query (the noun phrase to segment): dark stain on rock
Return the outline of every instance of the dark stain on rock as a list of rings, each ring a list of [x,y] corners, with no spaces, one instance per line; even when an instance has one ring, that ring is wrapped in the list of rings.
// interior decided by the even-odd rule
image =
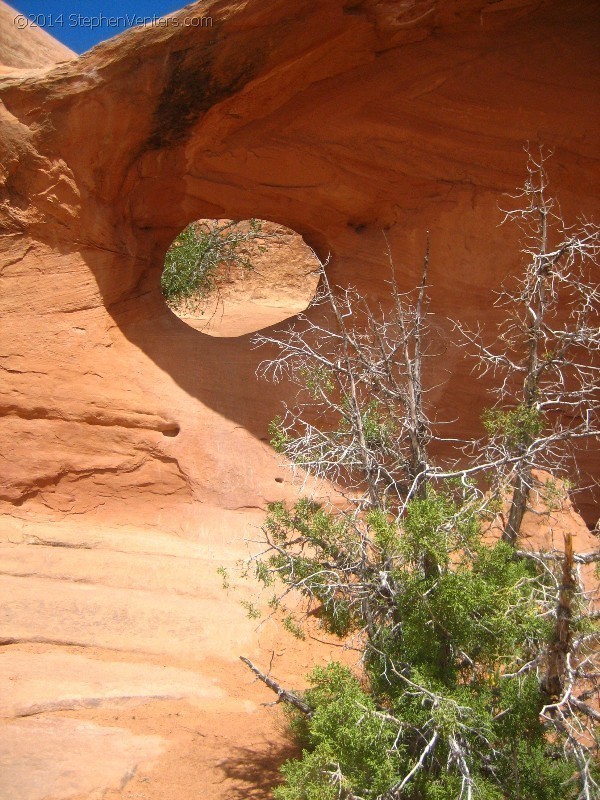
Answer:
[[[219,49],[219,61],[223,63],[222,43],[214,39],[201,47],[196,47],[172,53],[169,58],[168,75],[154,115],[152,132],[147,143],[147,149],[159,149],[185,140],[190,130],[208,109],[239,92],[254,77],[260,60],[257,53],[243,53],[235,57],[226,59],[226,69],[217,70],[215,66],[216,55]]]

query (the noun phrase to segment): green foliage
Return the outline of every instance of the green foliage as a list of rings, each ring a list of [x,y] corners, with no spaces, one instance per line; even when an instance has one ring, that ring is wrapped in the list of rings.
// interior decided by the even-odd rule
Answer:
[[[272,420],[273,421],[269,424],[268,431],[271,445],[277,453],[284,453],[288,442],[288,438],[282,426],[282,419],[279,415]]]
[[[479,333],[457,326],[479,353],[483,372],[501,376],[496,406],[482,415],[487,436],[472,444],[473,463],[459,468],[468,447],[452,462],[439,460],[435,452],[458,440],[440,435],[422,359],[438,353],[430,338],[428,286],[429,241],[425,253],[421,285],[413,295],[399,292],[392,265],[391,296],[375,309],[352,288],[332,288],[323,265],[315,311],[278,336],[258,336],[259,343],[279,346],[279,356],[262,367],[262,374],[289,378],[298,389],[296,403],[268,429],[275,449],[317,479],[331,480],[343,489],[346,505],[343,511],[304,499],[291,508],[282,503],[271,504],[264,528],[268,550],[255,559],[257,578],[273,593],[269,605],[294,635],[303,635],[297,604],[293,614],[285,602],[302,595],[301,610],[360,652],[360,673],[336,663],[314,670],[303,698],[311,711],[289,708],[290,725],[303,748],[302,756],[283,765],[284,783],[274,791],[278,800],[573,800],[599,795],[593,765],[595,711],[587,706],[598,675],[592,656],[598,637],[572,561],[572,540],[566,537],[564,556],[518,552],[514,547],[538,469],[555,469],[566,441],[596,435],[597,392],[590,360],[599,342],[596,316],[598,289],[579,262],[596,266],[600,248],[599,227],[588,223],[572,234],[544,196],[546,181],[541,150],[538,163],[530,156],[523,195],[527,208],[506,212],[506,218],[525,224],[527,262],[515,289],[500,294],[509,315],[498,331],[500,354],[480,341]],[[492,543],[482,533],[482,525],[503,516],[507,496],[511,502],[501,542]],[[549,510],[561,507],[564,487],[551,481],[540,492]],[[551,324],[564,288],[570,324]],[[558,223],[560,246],[551,254],[546,225]],[[474,481],[484,477],[492,499]]]
[[[415,769],[399,797],[417,800],[460,798],[467,774],[475,796],[496,800],[549,800],[559,794],[566,799],[578,797],[572,778],[577,768],[547,738],[539,714],[545,700],[535,673],[517,674],[550,637],[553,622],[541,614],[546,579],[532,562],[517,558],[508,543],[484,544],[475,512],[459,502],[459,494],[453,486],[411,500],[401,522],[376,509],[358,517],[338,514],[304,498],[291,509],[279,502],[270,506],[265,529],[276,550],[259,561],[258,577],[271,584],[273,574],[317,604],[324,628],[343,637],[354,631],[364,642],[364,675],[361,682],[348,668],[336,663],[313,670],[304,699],[315,712],[309,720],[293,709],[290,714],[292,728],[304,747],[302,757],[283,766],[284,784],[275,790],[277,800],[322,800],[354,796],[370,800],[380,800]],[[297,634],[301,629],[295,617],[287,616],[284,625]],[[436,740],[417,766],[427,744]]]
[[[300,640],[304,640],[306,638],[303,630],[301,626],[295,618],[290,614],[289,614],[283,618],[282,623],[284,628],[296,638]]]
[[[475,543],[478,533],[478,523],[472,513],[459,507],[450,494],[429,489],[425,498],[416,498],[407,506],[402,528],[403,532],[401,547],[408,562],[414,566],[420,566],[428,559],[433,561],[439,566],[447,568],[451,554],[461,545],[468,546]]]
[[[372,532],[374,545],[379,548],[381,560],[384,561],[391,559],[398,555],[401,545],[401,537],[398,527],[382,509],[372,509],[366,516],[366,522]]]
[[[243,600],[240,603],[242,607],[246,610],[248,618],[252,620],[260,619],[261,613],[259,609],[252,602]]]
[[[168,304],[175,309],[188,305],[195,306],[213,294],[218,289],[218,281],[221,268],[230,269],[234,267],[245,271],[253,269],[247,250],[247,243],[264,238],[261,221],[251,219],[248,230],[241,229],[236,222],[220,223],[216,221],[201,227],[196,223],[191,223],[178,235],[166,253],[165,264],[161,279],[162,292]],[[258,250],[264,250],[264,246],[258,246]]]
[[[311,364],[301,368],[299,373],[304,382],[305,388],[314,399],[319,399],[322,393],[329,396],[335,389],[335,385],[332,371],[320,365]]]
[[[559,481],[547,478],[543,484],[537,489],[548,511],[557,511],[562,507],[564,502],[568,497],[569,493],[574,487],[574,483],[568,479],[563,479]]]
[[[230,588],[231,584],[230,583],[229,576],[228,572],[226,568],[222,566],[217,568],[217,574],[221,577],[222,581],[222,587],[226,592]]]
[[[370,400],[365,406],[362,412],[362,426],[366,441],[370,448],[374,448],[390,445],[396,432],[396,427],[385,410],[380,402],[376,400]]]
[[[360,542],[356,538],[351,525],[342,517],[337,518],[328,513],[317,504],[303,498],[291,510],[283,503],[271,503],[264,528],[270,540],[277,545],[277,550],[263,560],[256,561],[256,576],[265,586],[274,574],[282,580],[294,585],[305,596],[320,603],[322,622],[329,631],[342,636],[353,627],[353,606],[331,589],[331,578],[337,571],[323,568],[323,564],[337,563],[342,572],[350,562],[360,558]],[[300,553],[294,552],[287,547],[299,534],[307,547]],[[297,636],[297,625],[288,621],[283,624]]]
[[[504,439],[507,449],[512,452],[516,452],[527,447],[534,439],[542,433],[544,426],[543,416],[537,408],[521,404],[510,410],[498,409],[487,409],[484,413],[482,418],[485,429],[490,437],[500,436]]]
[[[305,733],[307,744],[302,761],[288,762],[283,769],[287,784],[274,790],[274,797],[280,800],[294,800],[298,798],[333,799],[344,795],[339,793],[359,786],[366,788],[365,798],[375,798],[389,787],[395,776],[394,762],[399,759],[393,755],[394,731],[377,716],[375,704],[370,694],[364,690],[348,668],[334,662],[323,668],[315,668],[309,677],[311,686],[303,698],[316,710]],[[339,771],[340,777],[337,783],[335,774]]]
[[[301,759],[287,762],[282,770],[286,783],[273,791],[276,800],[328,799],[351,796],[372,800],[382,800],[415,765],[415,755],[437,735],[429,757],[397,796],[414,800],[452,800],[461,796],[463,777],[451,766],[455,741],[470,756],[477,751],[479,759],[469,758],[469,773],[475,796],[492,800],[576,798],[576,790],[569,784],[574,769],[546,739],[539,721],[539,690],[534,677],[506,682],[497,691],[481,686],[469,688],[460,687],[443,695],[436,694],[438,686],[430,683],[431,693],[428,697],[407,687],[385,706],[378,702],[371,688],[362,686],[347,667],[333,661],[325,668],[316,668],[309,677],[311,687],[303,696],[314,711],[309,721],[295,712],[290,713],[292,727],[304,747]],[[415,685],[425,683],[422,675],[415,671],[412,676]],[[500,716],[499,707],[509,711]]]

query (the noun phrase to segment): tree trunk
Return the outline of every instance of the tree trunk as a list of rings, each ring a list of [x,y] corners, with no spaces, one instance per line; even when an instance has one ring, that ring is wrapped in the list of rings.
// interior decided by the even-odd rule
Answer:
[[[573,574],[574,558],[572,534],[568,533],[565,537],[565,558],[563,563],[562,578],[556,615],[556,621],[552,639],[549,645],[546,674],[542,682],[542,689],[551,698],[558,698],[563,694],[567,665],[567,656],[571,648],[571,631],[572,607],[576,586]]]
[[[506,542],[515,547],[519,534],[521,525],[526,509],[529,496],[530,477],[530,473],[518,473],[513,483],[513,493],[507,523],[502,534],[502,541]]]

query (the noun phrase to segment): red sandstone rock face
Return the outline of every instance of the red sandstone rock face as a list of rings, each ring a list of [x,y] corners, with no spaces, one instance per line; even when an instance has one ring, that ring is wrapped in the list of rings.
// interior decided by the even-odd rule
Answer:
[[[499,198],[523,180],[523,142],[540,141],[555,150],[550,172],[567,217],[593,209],[598,118],[591,115],[596,12],[593,3],[416,3],[340,2],[286,4],[278,2],[214,3],[179,12],[169,25],[129,32],[68,63],[2,79],[2,135],[3,381],[1,402],[7,463],[0,494],[11,512],[60,514],[71,511],[172,520],[193,518],[198,501],[231,507],[258,506],[281,495],[276,462],[264,442],[268,420],[278,412],[280,395],[253,380],[258,357],[245,338],[214,340],[186,328],[164,307],[158,285],[163,256],[170,241],[190,220],[204,217],[265,218],[293,227],[323,256],[331,254],[330,272],[336,281],[357,284],[366,295],[381,295],[386,274],[384,230],[407,288],[414,282],[422,256],[426,229],[430,229],[434,308],[441,313],[490,321],[493,289],[517,263],[513,233],[497,227]],[[441,410],[459,416],[462,430],[470,430],[485,393],[451,350],[445,362],[453,374],[435,398]],[[173,24],[210,11],[211,29]]]
[[[275,648],[274,673],[296,686],[313,655],[277,633],[257,637],[234,598],[221,593],[215,570],[244,554],[243,537],[268,501],[294,495],[289,479],[266,442],[268,422],[278,413],[285,388],[260,385],[253,374],[262,354],[251,349],[248,335],[216,338],[191,329],[168,310],[159,291],[164,252],[177,233],[195,218],[259,218],[290,226],[325,258],[333,280],[375,298],[385,293],[387,236],[403,286],[412,287],[420,270],[426,230],[430,230],[433,310],[472,322],[496,320],[491,289],[518,266],[515,234],[498,228],[500,195],[523,182],[525,141],[543,143],[555,151],[549,169],[566,218],[592,213],[597,177],[598,118],[594,114],[597,11],[595,2],[347,1],[222,0],[190,6],[164,25],[127,33],[72,61],[51,65],[68,54],[24,31],[16,66],[12,24],[1,6],[0,139],[0,369],[0,497],[3,515],[1,639],[20,687],[2,714],[22,714],[28,702],[60,716],[54,728],[42,719],[10,723],[12,786],[31,799],[44,796],[43,775],[26,782],[33,750],[53,764],[58,734],[69,744],[54,775],[58,796],[81,748],[111,753],[110,765],[91,787],[83,772],[73,778],[77,795],[156,798],[223,797],[224,786],[241,799],[276,760],[270,745],[277,724],[258,704],[265,696],[234,663],[241,650],[267,662]],[[434,396],[442,417],[459,418],[459,432],[472,431],[486,393],[451,346],[443,357],[450,374]],[[143,688],[132,674],[131,663],[171,668],[172,697],[153,669]],[[195,14],[213,16],[211,29],[184,25]],[[88,683],[81,680],[81,658],[91,659]],[[94,684],[99,662],[108,665]],[[253,704],[240,713],[244,696]]]
[[[57,41],[44,30],[33,25],[26,24],[21,15],[7,4],[0,0],[0,73],[30,68],[53,65],[57,62],[69,60],[76,57],[75,53]]]

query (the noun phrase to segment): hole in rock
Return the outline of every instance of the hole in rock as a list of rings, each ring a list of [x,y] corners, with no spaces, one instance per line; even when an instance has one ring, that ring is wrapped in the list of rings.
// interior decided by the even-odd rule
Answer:
[[[175,437],[179,435],[180,429],[178,425],[173,425],[173,426],[162,429],[162,434],[167,437]]]
[[[162,292],[169,307],[181,320],[195,329],[214,336],[229,337],[245,335],[278,323],[303,311],[314,296],[318,282],[318,261],[313,251],[295,231],[270,221],[258,220],[201,219],[191,223],[177,236],[167,251],[161,282]]]

